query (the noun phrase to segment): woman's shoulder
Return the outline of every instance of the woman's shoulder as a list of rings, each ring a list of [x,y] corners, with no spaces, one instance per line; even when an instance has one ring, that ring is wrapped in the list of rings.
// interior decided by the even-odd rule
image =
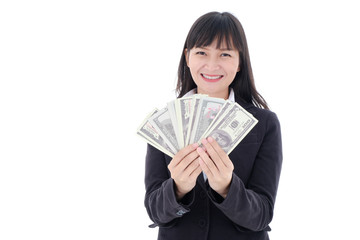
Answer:
[[[264,128],[264,130],[269,127],[272,126],[277,128],[280,127],[280,123],[276,113],[268,109],[266,109],[260,108],[251,103],[246,103],[241,101],[237,101],[238,104],[242,106],[245,110],[252,114],[258,121],[257,126],[259,128]]]
[[[263,119],[264,118],[277,119],[277,117],[276,113],[268,109],[265,109],[258,107],[251,103],[248,103],[238,99],[236,99],[236,102],[247,111],[253,115],[254,117],[258,116],[258,117]]]
[[[256,116],[262,119],[267,119],[269,121],[279,121],[276,113],[268,109],[265,109],[254,106],[253,108],[254,108],[253,110]]]

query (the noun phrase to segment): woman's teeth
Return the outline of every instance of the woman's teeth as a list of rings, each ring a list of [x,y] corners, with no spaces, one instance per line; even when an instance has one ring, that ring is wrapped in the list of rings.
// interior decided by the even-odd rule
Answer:
[[[208,75],[202,74],[203,77],[210,80],[213,80],[221,78],[223,75],[214,75],[210,76]]]

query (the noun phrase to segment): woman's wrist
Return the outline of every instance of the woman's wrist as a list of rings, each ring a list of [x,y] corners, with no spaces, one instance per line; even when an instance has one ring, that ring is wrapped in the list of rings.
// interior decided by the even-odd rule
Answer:
[[[179,201],[187,194],[185,192],[180,190],[176,184],[174,180],[174,189],[176,200]]]
[[[187,193],[183,193],[177,190],[176,189],[175,194],[177,201],[180,201],[186,194]]]
[[[228,187],[222,191],[216,192],[225,199],[229,191],[229,187]]]

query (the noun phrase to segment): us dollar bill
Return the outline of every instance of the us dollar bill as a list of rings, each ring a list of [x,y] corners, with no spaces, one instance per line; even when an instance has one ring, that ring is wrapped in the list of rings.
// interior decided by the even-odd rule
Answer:
[[[226,100],[222,107],[214,119],[203,134],[198,141],[200,141],[203,137],[207,135],[210,130],[211,130],[214,124],[215,124],[222,119],[225,115],[225,114],[234,103],[232,101]]]
[[[171,116],[167,107],[165,107],[152,116],[150,117],[149,121],[152,126],[156,129],[159,134],[164,140],[165,142],[173,152],[177,153],[179,150],[179,146],[176,137],[175,130],[176,126],[173,126],[171,119]]]
[[[207,133],[200,139],[210,136],[214,139],[228,155],[240,142],[259,121],[255,118],[238,104],[234,102],[225,112],[221,119],[218,119]]]
[[[145,119],[140,125],[137,130],[137,135],[138,135],[148,142],[148,143],[171,157],[172,157],[176,154],[169,147],[165,142],[164,140],[156,130],[150,123],[148,120],[149,118],[158,112],[158,109],[154,109]]]
[[[196,95],[193,96],[193,101],[194,101],[192,110],[190,116],[189,123],[187,129],[188,127],[188,130],[186,134],[186,138],[185,145],[189,145],[190,143],[191,132],[195,122],[196,117],[195,113],[196,115],[201,99],[205,96],[196,94]]]
[[[187,137],[188,130],[190,117],[193,109],[193,106],[194,102],[192,97],[187,97],[185,98],[176,99],[175,102],[175,108],[178,125],[179,130],[178,131],[182,138],[182,143],[185,145]]]
[[[209,97],[205,97],[207,98],[201,98],[197,112],[194,116],[196,116],[192,129],[190,141],[191,143],[198,142],[202,136],[211,124],[218,114],[225,103],[224,99]]]
[[[174,131],[178,146],[179,149],[182,149],[184,146],[184,142],[183,138],[182,129],[179,127],[182,126],[178,120],[176,112],[176,107],[175,105],[176,101],[172,101],[167,103],[167,107],[169,112],[171,121],[173,126],[175,127],[174,130]]]

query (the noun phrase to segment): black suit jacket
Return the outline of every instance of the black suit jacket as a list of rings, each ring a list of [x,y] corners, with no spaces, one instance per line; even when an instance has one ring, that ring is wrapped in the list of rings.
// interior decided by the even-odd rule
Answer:
[[[176,199],[174,189],[174,182],[167,167],[172,159],[149,144],[147,150],[145,172],[145,183],[146,189],[145,204],[149,217],[154,223],[149,227],[159,227],[158,239],[184,239],[189,240],[214,239],[261,240],[268,239],[269,224],[272,219],[275,200],[282,163],[282,150],[280,125],[276,115],[271,111],[258,108],[251,104],[242,102],[236,99],[238,103],[260,121],[229,155],[234,165],[234,169],[229,191],[225,199],[212,190],[201,173],[198,178],[196,186],[179,203]]]

